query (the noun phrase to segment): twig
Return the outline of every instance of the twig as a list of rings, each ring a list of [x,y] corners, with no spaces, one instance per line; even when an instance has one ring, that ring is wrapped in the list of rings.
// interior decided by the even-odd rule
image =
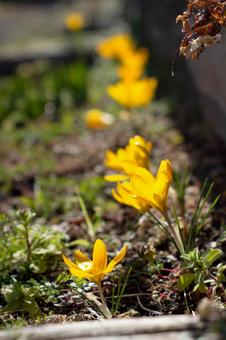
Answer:
[[[150,313],[158,315],[162,315],[164,313],[156,311],[155,311],[148,308],[143,305],[140,300],[139,296],[136,296],[137,298],[138,303],[142,309]]]

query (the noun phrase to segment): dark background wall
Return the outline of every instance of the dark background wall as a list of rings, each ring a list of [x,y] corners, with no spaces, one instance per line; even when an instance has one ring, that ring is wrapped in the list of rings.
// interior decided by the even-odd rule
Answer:
[[[177,97],[183,102],[189,115],[196,114],[199,106],[205,118],[210,121],[221,136],[226,140],[226,36],[219,45],[207,48],[198,61],[189,61],[179,56],[176,57],[174,67],[175,77],[171,75],[173,59],[182,39],[181,26],[175,23],[176,16],[184,11],[186,7],[186,0],[126,0],[126,11],[128,18],[132,25],[134,31],[137,35],[139,41],[150,48],[151,52],[151,71],[157,74],[160,80],[162,91]],[[223,31],[224,35],[226,35],[226,30]]]

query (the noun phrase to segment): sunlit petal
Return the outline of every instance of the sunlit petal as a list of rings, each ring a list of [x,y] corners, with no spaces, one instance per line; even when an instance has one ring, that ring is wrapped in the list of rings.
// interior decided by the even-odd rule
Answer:
[[[127,246],[125,245],[119,252],[110,262],[104,271],[105,275],[106,274],[112,271],[117,264],[122,261],[122,260],[125,256],[127,251]]]
[[[89,273],[81,270],[77,265],[70,260],[70,259],[63,255],[63,259],[65,263],[69,268],[70,271],[72,275],[77,277],[82,278],[89,279],[89,281],[92,277],[92,274]]]
[[[90,260],[87,255],[80,251],[81,250],[76,250],[74,253],[75,256],[75,260],[79,262],[86,262],[90,261]]]
[[[69,269],[71,274],[74,276],[79,277],[77,278],[87,279],[91,281],[93,281],[92,279],[93,275],[89,273],[73,267],[70,267]]]
[[[130,178],[126,175],[116,174],[111,174],[113,175],[108,175],[104,177],[105,180],[111,182],[116,182],[128,180]]]
[[[98,238],[95,242],[93,250],[93,273],[97,273],[101,272],[106,268],[107,264],[107,252],[106,247],[103,241],[99,239]]]
[[[155,183],[155,179],[151,172],[144,168],[140,167],[136,169],[131,178],[131,186],[137,195],[142,198],[149,202],[151,202],[150,201],[152,197],[152,191]]]

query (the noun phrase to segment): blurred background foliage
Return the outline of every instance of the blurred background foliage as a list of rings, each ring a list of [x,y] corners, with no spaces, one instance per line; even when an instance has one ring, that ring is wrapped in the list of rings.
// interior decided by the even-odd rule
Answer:
[[[84,103],[87,97],[87,68],[84,62],[80,61],[69,64],[62,64],[57,66],[46,61],[39,61],[32,63],[20,65],[14,75],[1,78],[0,89],[0,125],[8,116],[16,125],[25,124],[26,121],[37,118],[44,114],[48,117],[54,120],[59,119],[65,109],[69,109],[75,106]]]

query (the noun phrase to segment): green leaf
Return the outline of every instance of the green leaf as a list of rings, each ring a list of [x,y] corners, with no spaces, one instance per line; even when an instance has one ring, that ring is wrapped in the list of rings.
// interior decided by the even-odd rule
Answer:
[[[198,292],[205,294],[207,291],[207,289],[203,281],[199,283],[195,285],[195,286],[192,292],[200,291]]]
[[[221,257],[222,253],[223,252],[219,249],[209,249],[205,255],[204,258],[204,260],[208,265],[209,268],[217,259]]]
[[[187,274],[180,275],[179,280],[178,278],[177,286],[180,291],[182,291],[186,289],[194,280],[195,279],[195,275],[191,273],[187,273]]]
[[[90,242],[84,239],[78,239],[76,240],[75,240],[66,244],[66,247],[82,246],[87,247],[85,248],[89,248],[90,244]]]
[[[87,208],[84,201],[82,197],[79,194],[77,195],[80,206],[81,209],[87,225],[87,230],[90,237],[93,240],[95,236],[95,228],[93,222],[92,222],[88,213]]]
[[[3,312],[15,312],[28,313],[31,318],[34,319],[40,316],[41,312],[37,303],[36,300],[37,295],[35,291],[31,288],[26,288],[18,283],[16,283],[9,292],[7,292],[4,296],[7,303],[8,304],[4,307],[2,309]]]

